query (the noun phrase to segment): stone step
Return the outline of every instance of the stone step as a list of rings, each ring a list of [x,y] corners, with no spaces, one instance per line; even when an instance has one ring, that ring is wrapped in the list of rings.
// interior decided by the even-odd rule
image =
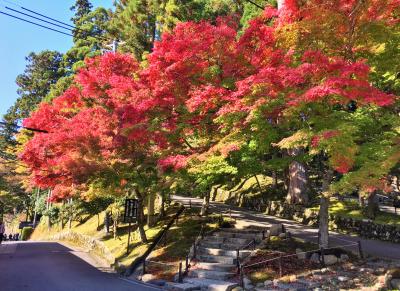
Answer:
[[[239,233],[252,233],[254,234],[261,233],[262,230],[248,228],[244,229],[230,228],[222,228],[217,231],[222,232]],[[266,227],[264,230],[267,231]]]
[[[245,245],[247,244],[252,240],[248,238],[238,238],[224,237],[220,237],[213,235],[215,236],[208,236],[203,239],[204,242],[211,242],[215,243],[215,242],[219,243],[232,244]]]
[[[201,290],[201,285],[197,284],[189,283],[183,283],[167,282],[163,289],[163,290],[176,291],[188,291]]]
[[[227,256],[208,255],[206,255],[202,254],[197,257],[200,262],[216,263],[231,264],[236,264],[236,258],[231,257]]]
[[[223,271],[227,272],[228,271],[232,271],[236,270],[236,265],[231,264],[215,263],[198,262],[195,266],[196,269],[208,270]]]
[[[201,247],[208,248],[212,248],[228,250],[236,250],[238,247],[239,249],[243,247],[248,244],[242,244],[226,243],[222,243],[206,241],[200,241],[199,246]]]
[[[257,241],[261,241],[262,239],[262,234],[260,233],[255,234],[251,233],[243,233],[225,232],[218,232],[213,234],[213,236],[217,237],[232,238],[250,239],[256,239]]]
[[[234,288],[238,286],[238,284],[233,282],[229,282],[217,280],[208,279],[200,278],[185,278],[184,281],[185,282],[197,285],[199,285],[205,289],[205,290],[214,291],[230,291]]]
[[[235,277],[236,273],[232,272],[228,272],[211,270],[206,270],[194,269],[196,270],[191,270],[189,273],[189,277],[199,278],[203,278],[217,280],[221,280],[225,281]]]
[[[236,250],[230,250],[215,248],[211,248],[199,247],[197,250],[199,254],[212,255],[223,256],[227,256],[231,257],[236,258],[237,254]],[[241,258],[247,257],[251,252],[250,250],[240,250],[240,252],[239,253]]]

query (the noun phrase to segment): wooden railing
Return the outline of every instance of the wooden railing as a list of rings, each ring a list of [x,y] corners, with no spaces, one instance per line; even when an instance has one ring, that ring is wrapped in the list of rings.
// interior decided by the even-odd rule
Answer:
[[[179,216],[182,214],[185,209],[185,205],[184,207],[183,204],[174,216],[164,228],[156,237],[150,246],[142,256],[138,259],[134,261],[128,269],[126,273],[128,276],[132,274],[138,267],[142,265],[144,268],[144,272],[145,270],[145,266],[147,257],[151,254],[151,253],[166,236],[168,231],[176,220],[178,220]]]

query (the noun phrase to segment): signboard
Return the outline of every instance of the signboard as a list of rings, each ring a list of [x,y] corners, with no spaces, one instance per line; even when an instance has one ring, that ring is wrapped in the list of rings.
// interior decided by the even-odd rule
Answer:
[[[138,200],[136,199],[126,199],[125,202],[124,216],[124,220],[125,222],[129,222],[133,219],[135,219],[137,218],[138,210]]]

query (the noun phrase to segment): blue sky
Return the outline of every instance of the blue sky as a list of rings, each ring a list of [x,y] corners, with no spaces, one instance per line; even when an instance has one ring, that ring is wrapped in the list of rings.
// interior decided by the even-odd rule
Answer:
[[[17,98],[15,79],[17,75],[23,72],[26,64],[25,58],[31,51],[38,52],[46,49],[64,52],[68,50],[72,44],[72,38],[68,36],[59,34],[9,17],[1,14],[0,15],[0,116],[2,116]],[[44,0],[6,0],[8,1],[0,0],[0,11],[12,14],[3,7],[18,8],[7,2],[12,2],[24,7],[41,13],[69,24],[72,13],[69,8],[74,4],[75,0],[61,0],[56,1]],[[103,6],[101,7],[112,8],[112,0],[91,0],[94,7]]]

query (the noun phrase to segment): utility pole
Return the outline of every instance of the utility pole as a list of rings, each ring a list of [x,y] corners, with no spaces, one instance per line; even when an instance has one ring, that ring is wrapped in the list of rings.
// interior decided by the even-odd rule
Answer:
[[[112,52],[117,52],[119,45],[125,44],[125,42],[121,42],[116,39],[115,38],[111,44],[108,44],[104,46],[110,48]]]

